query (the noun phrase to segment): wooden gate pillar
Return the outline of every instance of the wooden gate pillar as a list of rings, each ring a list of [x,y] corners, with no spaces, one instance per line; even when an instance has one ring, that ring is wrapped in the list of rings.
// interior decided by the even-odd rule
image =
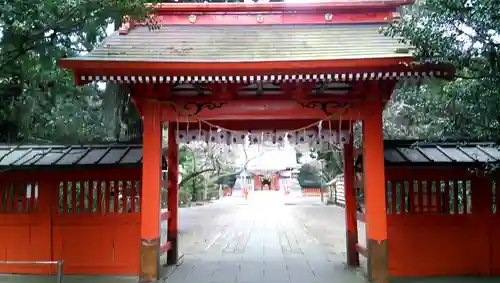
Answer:
[[[481,263],[477,271],[479,276],[492,276],[496,275],[495,268],[492,263],[493,263],[494,242],[498,239],[492,235],[494,235],[494,227],[498,225],[495,221],[492,207],[493,193],[492,187],[493,185],[491,177],[487,176],[479,177],[477,176],[472,179],[471,190],[471,214],[467,217],[472,217],[476,226],[475,230],[480,235],[485,235],[483,243],[476,243],[475,245],[481,247],[482,253]],[[464,205],[464,209],[467,209],[467,205]],[[466,187],[464,183],[464,190]],[[463,203],[466,204],[467,200]]]
[[[140,248],[140,282],[158,282],[160,275],[160,264],[159,260],[160,252],[160,207],[161,195],[160,191],[161,175],[162,130],[160,116],[160,109],[159,105],[151,103],[145,103],[143,111],[143,156],[142,175],[141,198],[141,216],[140,235],[141,239]]]
[[[360,264],[359,259],[359,255],[356,247],[358,243],[357,213],[356,189],[354,187],[354,165],[353,142],[353,136],[351,134],[349,143],[344,144],[344,181],[345,203],[346,229],[347,253],[347,265],[353,267],[359,267]]]
[[[260,180],[260,178],[258,174],[255,174],[254,177],[254,190],[262,190],[262,184]]]
[[[274,180],[274,190],[278,191],[279,189],[280,191],[280,181],[279,172],[276,173],[275,172],[273,176]]]
[[[368,277],[372,282],[381,283],[388,283],[389,278],[388,261],[387,226],[386,197],[383,138],[382,125],[382,117],[383,105],[381,101],[375,100],[366,102],[363,108],[363,163],[366,221],[368,259]]]
[[[178,263],[179,256],[178,249],[178,204],[179,200],[178,193],[178,168],[179,164],[177,139],[176,124],[172,122],[169,122],[168,127],[168,146],[167,150],[168,170],[168,189],[167,187],[168,202],[167,206],[170,213],[170,217],[168,223],[168,240],[171,244],[171,248],[167,251],[167,264],[174,265]]]

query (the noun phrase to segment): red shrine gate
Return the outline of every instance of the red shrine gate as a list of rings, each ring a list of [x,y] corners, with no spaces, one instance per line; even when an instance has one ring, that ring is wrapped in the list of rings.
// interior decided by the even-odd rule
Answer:
[[[412,56],[408,47],[380,34],[380,27],[399,18],[397,8],[412,1],[404,0],[382,1],[363,0],[312,4],[162,4],[155,7],[155,14],[160,30],[151,31],[142,23],[129,21],[116,33],[108,37],[103,45],[83,57],[61,59],[60,66],[74,71],[76,83],[80,85],[97,81],[109,81],[127,85],[143,120],[144,127],[141,213],[140,218],[140,280],[152,283],[159,278],[160,232],[161,122],[168,123],[168,198],[170,210],[169,237],[173,247],[168,251],[168,263],[177,263],[177,191],[178,141],[202,140],[210,142],[240,143],[248,139],[252,142],[270,141],[318,144],[337,142],[345,143],[347,156],[352,156],[352,144],[347,136],[342,142],[339,133],[350,128],[352,121],[363,120],[364,185],[366,196],[367,249],[369,277],[379,283],[388,283],[387,226],[382,127],[382,110],[398,81],[428,77],[452,78],[454,71],[447,66],[435,64],[420,65],[412,64]],[[349,266],[358,266],[355,198],[352,181],[346,178],[346,216]],[[346,166],[346,176],[353,176],[353,166]]]

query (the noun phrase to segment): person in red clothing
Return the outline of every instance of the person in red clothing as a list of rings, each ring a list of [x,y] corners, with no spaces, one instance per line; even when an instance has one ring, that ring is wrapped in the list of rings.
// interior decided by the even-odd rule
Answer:
[[[246,187],[245,186],[244,190],[243,194],[244,192],[244,197],[246,201],[248,198],[248,188]]]

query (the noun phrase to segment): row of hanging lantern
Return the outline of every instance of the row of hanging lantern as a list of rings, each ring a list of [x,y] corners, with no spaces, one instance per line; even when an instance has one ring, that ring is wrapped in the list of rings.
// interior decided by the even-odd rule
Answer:
[[[179,130],[177,138],[179,143],[189,144],[193,142],[200,142],[225,144],[229,145],[236,144],[245,144],[254,145],[269,144],[284,145],[285,143],[294,144],[308,144],[313,147],[317,146],[321,147],[325,144],[343,144],[348,142],[349,134],[347,131],[340,131],[325,129],[317,129],[319,130],[309,129],[301,130],[292,132],[292,131],[263,130],[255,131],[250,130],[246,133],[242,132],[236,132],[219,129],[203,130],[205,129],[189,129],[185,130]]]

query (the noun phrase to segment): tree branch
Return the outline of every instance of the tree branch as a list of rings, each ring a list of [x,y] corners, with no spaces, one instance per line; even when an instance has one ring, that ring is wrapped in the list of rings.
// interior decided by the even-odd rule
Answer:
[[[183,178],[181,182],[179,183],[179,187],[183,187],[185,183],[202,174],[208,172],[215,171],[215,169],[211,168],[210,168],[199,171],[195,172],[194,172]]]

